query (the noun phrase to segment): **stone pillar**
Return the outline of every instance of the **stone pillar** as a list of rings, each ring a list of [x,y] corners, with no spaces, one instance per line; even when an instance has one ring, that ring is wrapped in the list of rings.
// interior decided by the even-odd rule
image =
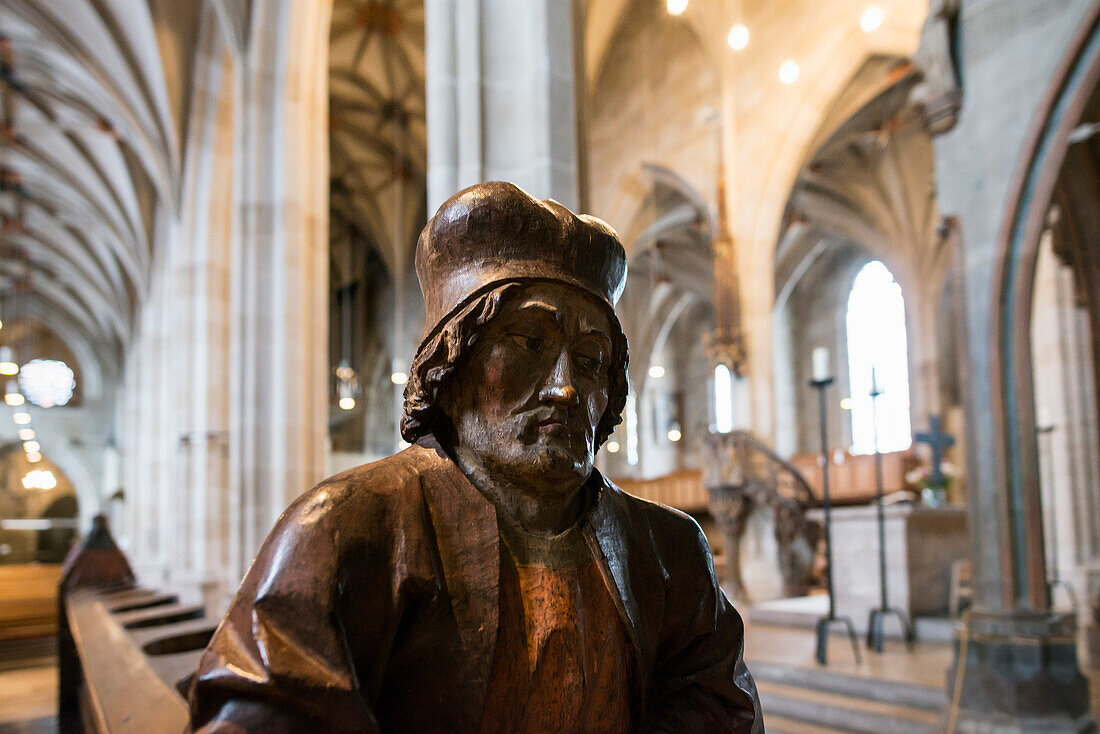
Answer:
[[[975,607],[957,645],[958,659],[950,684],[954,732],[1094,732],[1085,682],[1078,669],[1071,621],[1051,613],[1045,570],[1030,362],[1026,326],[1032,303],[1025,281],[1033,275],[1034,255],[1050,195],[1040,188],[1061,163],[1043,158],[1059,144],[1036,136],[1039,131],[1073,123],[1050,100],[1075,98],[1074,85],[1089,77],[1078,64],[1088,62],[1088,31],[1095,33],[1096,10],[1088,0],[1068,0],[1055,6],[1035,0],[973,0],[963,2],[958,31],[958,58],[964,92],[964,109],[956,127],[935,140],[937,185],[941,212],[959,217],[962,242],[955,278],[963,298],[963,359],[967,366],[966,397],[969,495],[973,548]]]
[[[571,209],[578,205],[577,124],[575,100],[573,2],[558,0],[426,0],[426,86],[429,166],[428,185],[428,211],[433,212],[445,199],[462,188],[484,180],[502,179],[514,182],[538,198],[552,197]]]
[[[328,151],[327,147],[328,51],[331,0],[268,0],[252,3],[247,44],[234,65],[239,108],[233,118],[237,167],[234,181],[232,314],[229,435],[230,492],[239,504],[239,525],[231,530],[240,541],[239,550],[229,554],[234,571],[243,572],[263,538],[289,501],[320,479],[323,473],[327,418]]]
[[[169,586],[191,600],[204,600],[214,614],[224,608],[267,532],[290,501],[323,477],[327,434],[328,180],[327,118],[330,0],[259,0],[246,4],[216,1],[205,6],[198,43],[178,202],[157,212],[158,255],[137,338],[127,360],[125,403],[118,416],[127,496],[123,536],[142,583]]]
[[[229,562],[236,527],[231,524],[228,454],[230,407],[233,403],[229,382],[232,324],[230,297],[233,274],[231,270],[234,164],[234,93],[233,58],[211,12],[206,14],[200,29],[185,170],[183,200],[179,225],[189,246],[179,248],[171,259],[176,303],[187,305],[175,309],[174,346],[192,358],[178,361],[175,398],[177,422],[172,440],[176,463],[174,480],[180,488],[174,524],[177,551],[170,581],[173,588],[203,601],[215,613],[239,583],[241,568]]]

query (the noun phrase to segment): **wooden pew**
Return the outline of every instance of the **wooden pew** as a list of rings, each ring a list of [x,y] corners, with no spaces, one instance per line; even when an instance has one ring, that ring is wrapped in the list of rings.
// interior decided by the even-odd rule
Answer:
[[[53,635],[57,633],[57,591],[62,567],[58,564],[20,564],[0,567],[0,641],[23,638]]]
[[[204,618],[202,607],[180,603],[174,594],[139,588],[118,591],[107,592],[91,589],[79,589],[68,594],[64,601],[66,619],[75,651],[77,675],[69,677],[77,691],[65,690],[66,683],[63,675],[61,697],[79,698],[80,718],[84,732],[99,734],[149,734],[159,732],[183,732],[188,720],[186,689],[204,649],[218,622]],[[63,720],[61,732],[76,731],[70,724],[67,728]]]

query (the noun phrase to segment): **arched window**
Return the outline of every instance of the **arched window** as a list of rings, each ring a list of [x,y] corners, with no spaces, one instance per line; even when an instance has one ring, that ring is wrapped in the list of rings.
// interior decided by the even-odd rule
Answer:
[[[910,412],[907,343],[904,301],[900,286],[882,262],[872,261],[862,268],[855,279],[848,300],[846,317],[850,382],[851,388],[852,454],[869,454],[875,451],[874,407],[870,396],[873,372],[878,389],[882,392],[877,401],[878,447],[883,452],[906,450],[912,443]]]
[[[733,398],[732,394],[733,382],[731,371],[725,364],[718,364],[714,371],[715,425],[717,432],[727,433],[733,430]]]
[[[635,393],[631,391],[627,396],[624,409],[625,417],[627,463],[632,466],[637,465],[639,461],[639,442],[637,400]]]

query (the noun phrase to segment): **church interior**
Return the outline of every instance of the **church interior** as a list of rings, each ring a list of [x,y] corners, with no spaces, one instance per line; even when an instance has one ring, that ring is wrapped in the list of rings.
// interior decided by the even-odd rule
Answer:
[[[757,682],[767,731],[782,734],[1093,732],[1100,714],[1100,244],[1100,138],[1100,3],[1074,0],[0,0],[0,442],[0,732],[58,732],[69,648],[98,731],[178,731],[186,719],[185,682],[266,535],[289,502],[323,478],[405,449],[398,423],[425,312],[413,262],[419,232],[442,201],[469,184],[499,179],[609,222],[625,246],[629,275],[616,311],[629,342],[629,389],[622,421],[597,455],[597,468],[626,492],[688,512],[704,529],[722,587],[746,622],[746,661]],[[64,561],[102,514],[142,591],[85,607],[58,597]]]

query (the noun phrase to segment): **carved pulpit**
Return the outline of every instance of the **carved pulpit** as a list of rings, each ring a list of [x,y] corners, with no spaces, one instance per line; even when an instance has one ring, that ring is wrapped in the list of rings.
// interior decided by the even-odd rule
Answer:
[[[704,484],[708,493],[711,512],[725,535],[728,556],[724,584],[733,599],[754,602],[806,594],[810,585],[820,526],[806,519],[805,512],[814,499],[809,485],[795,467],[782,459],[748,431],[710,434],[704,447]],[[754,557],[743,557],[739,548],[750,540],[764,552]]]

